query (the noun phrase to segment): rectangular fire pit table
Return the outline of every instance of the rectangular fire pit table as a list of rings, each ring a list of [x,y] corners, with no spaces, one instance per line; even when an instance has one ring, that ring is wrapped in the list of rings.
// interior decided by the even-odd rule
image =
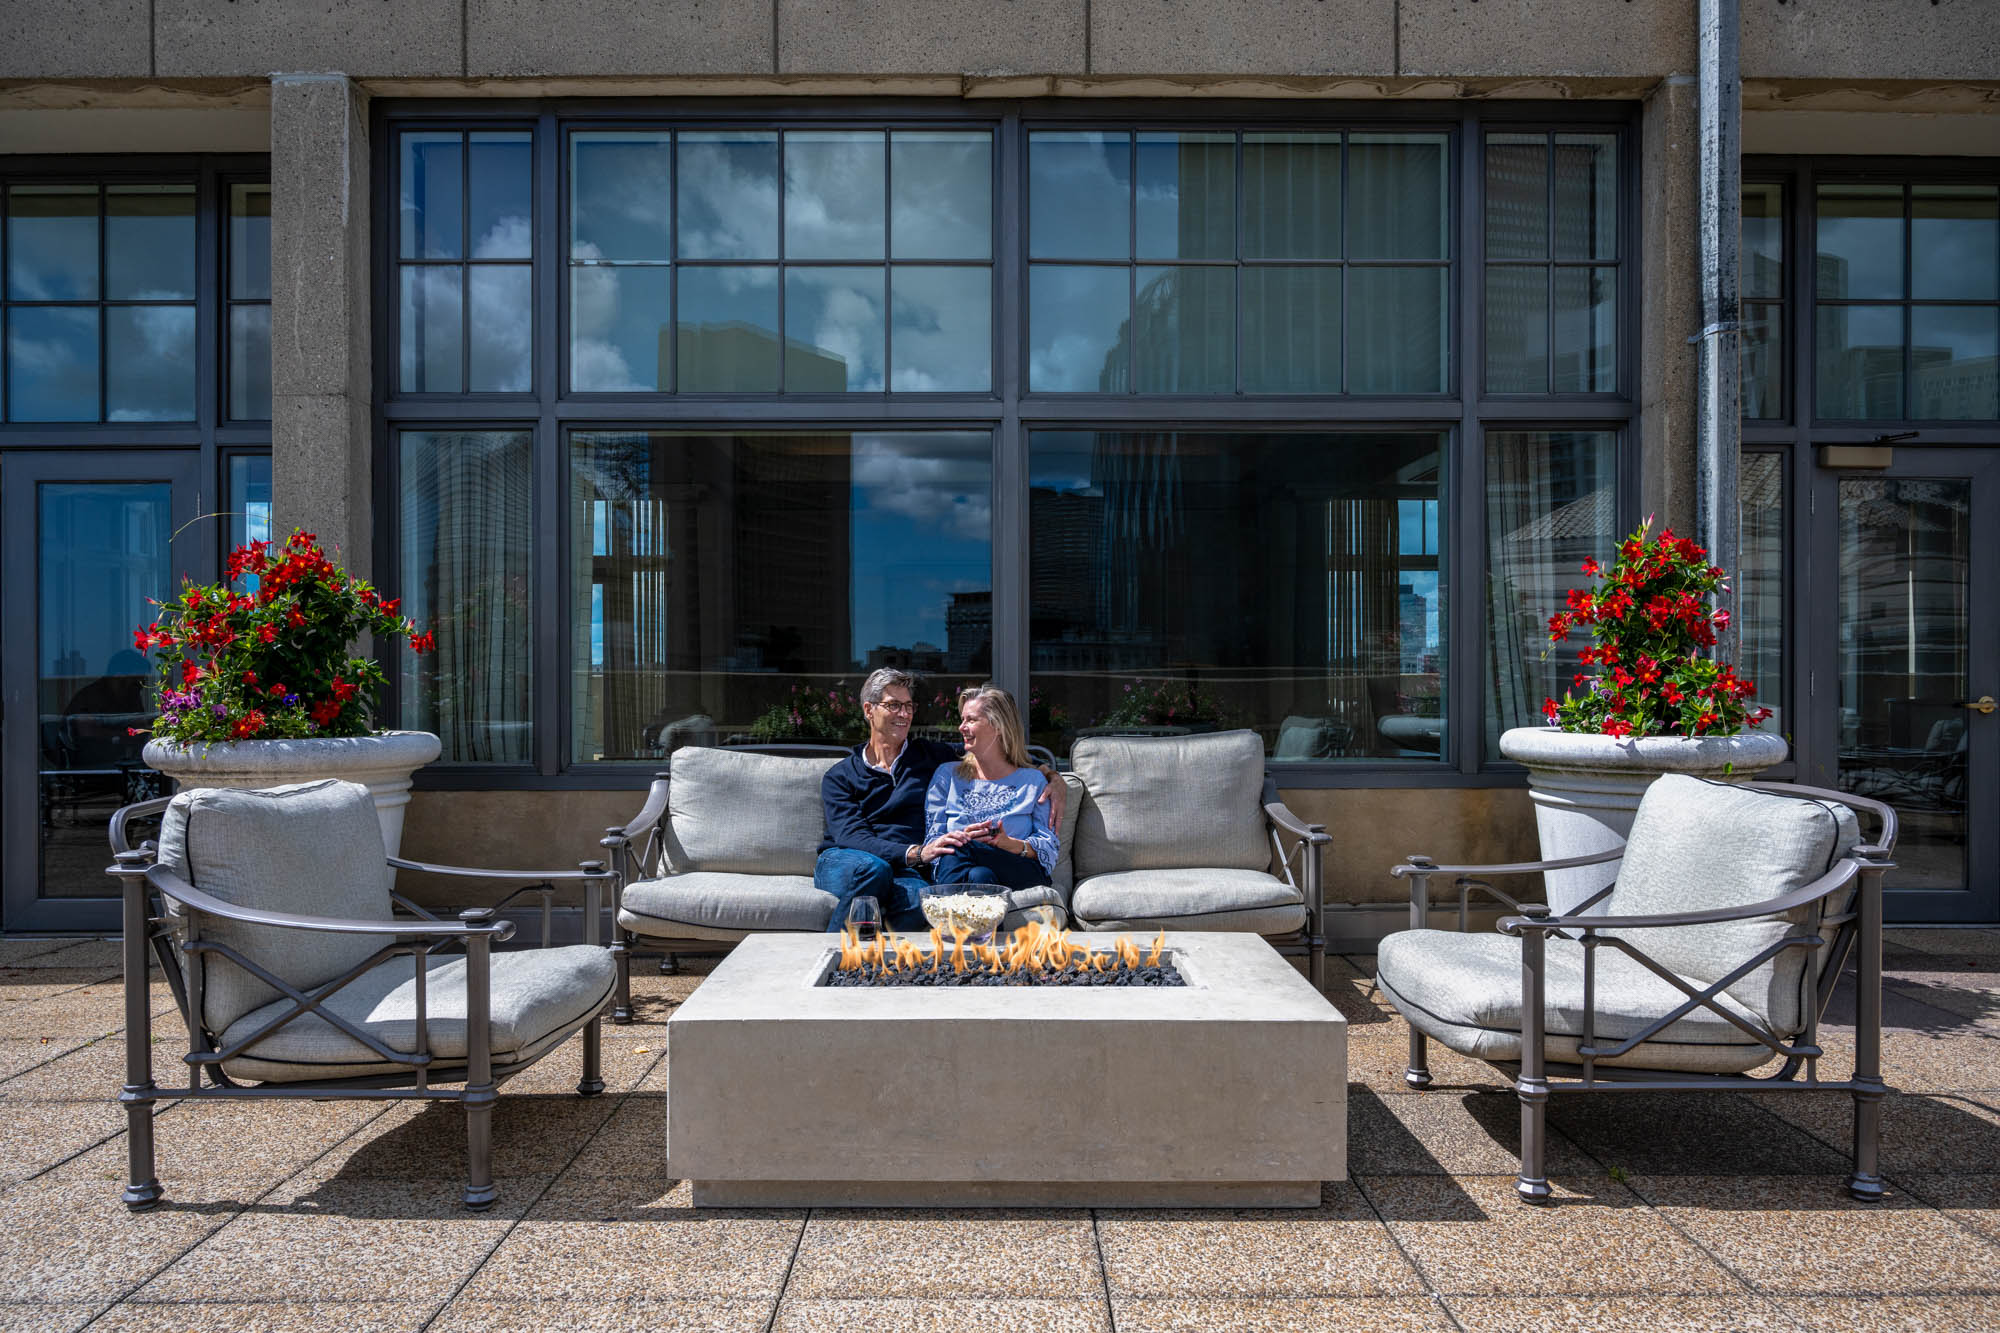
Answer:
[[[818,984],[836,960],[835,936],[773,934],[748,937],[674,1013],[667,1028],[668,1170],[691,1181],[695,1204],[714,1206],[1315,1206],[1324,1181],[1346,1178],[1346,1026],[1341,1014],[1263,940],[1255,935],[1186,933],[1167,936],[1168,955],[1190,983],[1185,987],[831,988]],[[1073,937],[1103,948],[1113,935]]]

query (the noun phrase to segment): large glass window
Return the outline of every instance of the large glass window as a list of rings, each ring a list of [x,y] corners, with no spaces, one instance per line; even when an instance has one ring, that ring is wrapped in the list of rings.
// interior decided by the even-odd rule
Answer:
[[[570,306],[569,383],[579,392],[774,393],[990,392],[992,385],[992,133],[984,128],[953,130],[742,129],[578,130],[569,137],[571,218],[568,257]]]
[[[1040,431],[1030,437],[1031,738],[1065,755],[1076,738],[1098,734],[1172,734],[1248,726],[1260,732],[1274,761],[1439,757],[1444,738],[1444,439],[1437,434],[1148,431]]]
[[[1566,605],[1567,592],[1595,582],[1580,570],[1586,558],[1609,562],[1619,539],[1617,497],[1617,437],[1608,431],[1489,431],[1485,446],[1487,555],[1486,756],[1498,759],[1498,736],[1509,727],[1542,725],[1544,699],[1561,698],[1581,669],[1577,654],[1589,641],[1579,634],[1559,644],[1550,641],[1546,622]]]
[[[196,418],[196,190],[192,182],[13,184],[4,191],[5,315],[6,420],[16,422],[179,422]]]
[[[526,765],[531,760],[532,610],[530,491],[532,436],[528,432],[435,430],[400,433],[400,594],[404,613],[436,633],[436,653],[419,658],[398,640],[400,724],[440,735],[444,761]]]
[[[1755,729],[1788,736],[1794,724],[1788,712],[1788,693],[1784,661],[1786,553],[1785,453],[1773,451],[1745,452],[1741,455],[1739,479],[1740,513],[1740,555],[1734,583],[1736,620],[1741,648],[1738,658],[1739,674],[1756,684],[1756,704],[1773,709],[1771,715]]]
[[[228,414],[232,420],[268,420],[271,415],[270,225],[271,188],[268,183],[232,184],[229,194],[227,304],[228,336]]]
[[[1618,195],[1618,137],[1609,133],[1489,133],[1485,136],[1486,390],[1498,394],[1609,393],[1617,389],[1619,220]]]
[[[1817,414],[1818,419],[1994,419],[2000,412],[2000,227],[2000,187],[1987,184],[1909,184],[1834,181],[1817,184],[1815,277]]]
[[[991,437],[986,431],[921,432],[693,433],[654,431],[576,431],[569,439],[572,757],[577,761],[657,758],[682,745],[749,739],[855,740],[865,731],[856,695],[865,671],[889,664],[937,678],[984,679],[992,672]],[[918,725],[949,726],[949,711],[926,698]]]
[[[424,130],[399,136],[399,387],[406,392],[527,392],[531,387],[532,134],[527,131]]]
[[[1434,394],[1446,391],[1449,371],[1449,137],[1441,133],[1386,132],[1048,130],[1029,135],[1029,389],[1038,392],[1174,394]]]
[[[1755,420],[1779,419],[1785,416],[1785,359],[1784,318],[1786,287],[1785,254],[1785,187],[1780,183],[1747,183],[1742,193],[1740,286],[1742,302],[1741,366],[1742,417]]]

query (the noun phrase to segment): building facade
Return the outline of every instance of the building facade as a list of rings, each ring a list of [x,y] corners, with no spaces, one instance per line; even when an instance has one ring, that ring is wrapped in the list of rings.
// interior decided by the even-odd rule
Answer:
[[[213,0],[15,1],[0,16],[0,455],[5,929],[109,927],[103,829],[112,808],[151,789],[126,730],[148,716],[131,628],[182,575],[210,581],[242,538],[307,527],[438,634],[435,656],[390,656],[386,722],[438,732],[445,756],[420,776],[405,844],[416,856],[498,862],[587,857],[675,746],[820,731],[872,664],[916,665],[948,685],[989,675],[1028,699],[1033,739],[1057,751],[1102,731],[1258,729],[1292,807],[1330,827],[1336,938],[1366,938],[1398,923],[1386,868],[1407,852],[1496,861],[1533,850],[1524,778],[1496,749],[1576,668],[1541,628],[1571,585],[1645,516],[1686,531],[1694,521],[1699,133],[1695,0],[576,0],[572,3]],[[1743,664],[1794,750],[1783,776],[1885,796],[1909,821],[1890,911],[1904,921],[2000,920],[2000,729],[1972,705],[2000,687],[2000,535],[1973,515],[2000,513],[2000,15],[1984,0],[1742,0]]]

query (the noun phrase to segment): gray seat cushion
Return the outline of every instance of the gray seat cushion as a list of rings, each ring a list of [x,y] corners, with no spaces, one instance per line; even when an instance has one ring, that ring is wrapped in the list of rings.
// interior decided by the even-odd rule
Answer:
[[[209,895],[231,904],[288,914],[375,921],[391,920],[390,871],[373,798],[361,784],[331,779],[259,790],[193,789],[176,795],[162,819],[158,863]],[[333,979],[367,959],[386,942],[380,938],[260,926],[204,917],[199,924],[203,938],[230,946],[290,983],[306,989]],[[211,1032],[223,1031],[245,1014],[278,997],[278,992],[229,960],[207,953],[191,966],[201,968],[203,1025]]]
[[[1087,789],[1073,848],[1074,869],[1079,880],[1120,871],[1202,867],[1261,871],[1268,868],[1273,854],[1262,809],[1265,746],[1256,732],[1240,731],[1146,739],[1095,737],[1077,741],[1073,750],[1073,767]]]
[[[675,873],[699,871],[811,876],[825,826],[820,783],[839,756],[799,758],[687,746],[671,757],[668,814],[662,822],[663,844],[668,868]]]
[[[695,872],[636,882],[624,888],[618,920],[622,927],[653,938],[734,940],[756,931],[825,931],[834,905],[835,897],[815,887],[810,875]]]
[[[616,972],[609,951],[591,945],[495,953],[491,961],[490,1043],[495,1064],[519,1063],[540,1054],[600,1011],[612,992]],[[231,1077],[278,1082],[359,1076],[404,1071],[315,1013],[307,1013],[284,1025],[222,1066]],[[329,998],[325,1007],[401,1052],[416,1051],[415,984],[412,960],[398,957],[377,965]],[[439,1064],[463,1063],[467,1056],[465,958],[430,959],[426,996],[429,1049]],[[291,1000],[282,999],[242,1016],[221,1035],[225,1048],[289,1009]]]
[[[1846,806],[1758,791],[1680,774],[1666,774],[1650,784],[1638,808],[1614,889],[1600,910],[1606,915],[1631,916],[1742,906],[1782,896],[1822,876],[1858,842],[1858,822]],[[1783,915],[1715,925],[1624,931],[1629,942],[1678,975],[1713,983],[1781,939],[1813,933],[1820,910],[1806,907]],[[1802,1029],[1814,967],[1804,948],[1788,949],[1732,985],[1727,993],[1785,1033]]]
[[[1499,934],[1414,929],[1388,936],[1379,945],[1377,980],[1382,992],[1411,1025],[1454,1050],[1486,1061],[1513,1062],[1521,1058],[1521,997],[1520,940]],[[1775,1059],[1773,1052],[1712,1011],[1699,1008],[1624,1056],[1600,1063],[1701,1073],[1741,1073]],[[1682,992],[1613,948],[1598,949],[1595,1030],[1599,1047],[1636,1033],[1687,999]],[[1545,1054],[1550,1061],[1575,1062],[1582,1025],[1583,964],[1580,944],[1553,938],[1547,943]],[[1738,1016],[1755,1018],[1725,993],[1719,1001]]]
[[[1156,869],[1095,875],[1080,881],[1072,896],[1072,911],[1079,925],[1092,929],[1156,929],[1237,931],[1284,935],[1304,926],[1306,914],[1301,893],[1285,881],[1260,870],[1226,869]]]

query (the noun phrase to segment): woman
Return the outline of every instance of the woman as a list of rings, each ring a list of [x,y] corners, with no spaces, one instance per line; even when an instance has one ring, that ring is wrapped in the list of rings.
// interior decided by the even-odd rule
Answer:
[[[1049,820],[1049,806],[1040,800],[1047,780],[1030,762],[1018,709],[1010,693],[990,683],[965,689],[960,696],[960,734],[966,750],[963,760],[939,766],[931,782],[926,799],[926,841],[918,852],[934,883],[993,883],[1013,890],[1049,885],[1059,839]]]

